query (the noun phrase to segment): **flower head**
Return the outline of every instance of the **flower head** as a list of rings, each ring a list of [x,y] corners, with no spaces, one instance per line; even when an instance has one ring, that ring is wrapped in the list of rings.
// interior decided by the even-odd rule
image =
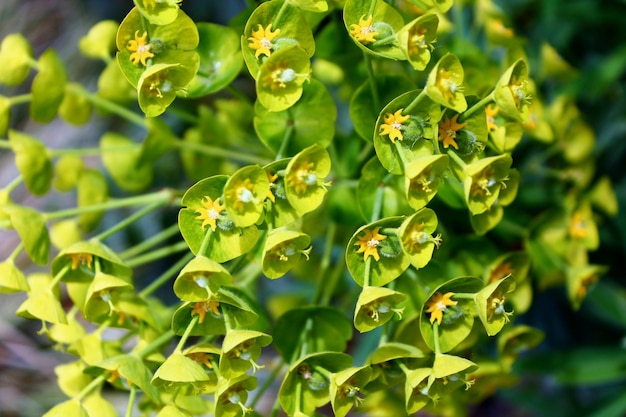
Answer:
[[[203,301],[201,302],[197,302],[193,304],[192,308],[191,315],[199,315],[198,323],[203,323],[206,315],[210,310],[215,316],[221,315],[218,309],[219,305],[219,301]]]
[[[499,108],[493,104],[490,104],[485,107],[485,111],[487,124],[487,128],[489,132],[495,131],[498,127],[495,121],[495,116],[497,116],[499,112]]]
[[[402,113],[403,109],[398,109],[394,114],[390,113],[386,113],[384,116],[384,123],[380,127],[379,135],[389,135],[389,138],[394,144],[396,139],[400,140],[404,139],[401,131],[403,127],[402,123],[406,122],[411,117],[407,115],[403,117]]]
[[[379,34],[377,31],[375,31],[371,24],[372,24],[373,16],[371,16],[365,20],[365,16],[361,16],[359,20],[359,24],[350,24],[350,32],[353,37],[358,41],[364,44],[368,43],[372,43],[376,41],[375,37]]]
[[[197,209],[196,212],[200,215],[195,219],[203,220],[202,226],[203,230],[206,225],[210,226],[212,231],[215,231],[217,226],[216,223],[217,219],[220,217],[220,213],[225,209],[225,206],[219,203],[217,198],[214,202],[210,197],[206,196],[202,199],[202,203],[203,209]]]
[[[314,170],[313,171],[314,163],[312,162],[308,162],[304,161],[292,169],[290,173],[287,177],[287,182],[289,186],[294,188],[295,192],[298,194],[304,193],[307,189],[307,187],[315,185],[319,182],[316,174]]]
[[[435,85],[445,99],[451,101],[455,99],[455,93],[459,92],[463,90],[462,86],[456,80],[457,76],[452,70],[448,70],[441,68],[437,74]]]
[[[246,178],[245,180],[240,180],[236,182],[234,187],[230,188],[227,192],[227,198],[233,203],[232,206],[236,211],[243,212],[245,208],[245,204],[250,203],[256,203],[257,200],[253,193],[254,185],[250,179]]]
[[[364,231],[364,235],[360,236],[355,244],[359,246],[357,253],[364,253],[364,260],[367,260],[369,256],[372,256],[377,262],[380,258],[377,248],[381,241],[387,238],[387,236],[378,233],[380,227],[377,227],[372,230],[368,229]]]
[[[143,66],[147,66],[146,60],[155,56],[150,50],[151,46],[147,41],[147,32],[144,31],[143,35],[140,38],[138,35],[139,31],[135,31],[135,40],[129,40],[126,47],[128,50],[132,52],[129,59],[132,63],[136,65],[140,62]]]
[[[275,46],[272,42],[280,33],[280,29],[276,29],[273,33],[271,30],[272,24],[270,23],[267,27],[263,28],[261,24],[258,25],[258,29],[251,32],[252,36],[248,37],[249,44],[249,48],[255,51],[255,56],[257,59],[262,55],[269,57],[271,53]]]
[[[458,113],[451,118],[447,118],[443,121],[439,123],[439,141],[442,141],[444,148],[448,148],[451,144],[455,149],[458,149],[458,145],[456,141],[457,132],[467,125],[466,121],[462,123],[457,123]]]
[[[436,294],[432,296],[430,300],[426,302],[426,306],[428,307],[425,311],[430,314],[430,322],[431,324],[436,320],[439,326],[440,325],[443,317],[443,313],[447,308],[449,306],[453,306],[457,304],[457,301],[452,301],[451,298],[454,294],[452,291],[442,295],[439,291]]]

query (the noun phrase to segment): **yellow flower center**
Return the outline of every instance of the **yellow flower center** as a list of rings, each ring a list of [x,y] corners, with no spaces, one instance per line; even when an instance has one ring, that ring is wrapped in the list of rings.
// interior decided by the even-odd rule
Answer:
[[[291,171],[287,178],[287,182],[289,186],[294,188],[294,189],[297,194],[301,194],[305,192],[308,187],[318,184],[318,179],[316,174],[314,170],[313,171],[314,163],[312,162],[302,162]]]
[[[380,258],[377,248],[380,245],[381,241],[388,237],[379,233],[380,227],[377,227],[372,230],[365,230],[363,235],[359,237],[355,243],[355,245],[359,246],[357,253],[364,253],[364,260],[367,260],[369,256],[372,256],[377,262]]]
[[[280,34],[280,29],[276,29],[273,33],[271,30],[272,24],[270,24],[265,28],[260,24],[259,24],[256,31],[253,30],[250,37],[248,37],[249,44],[249,48],[255,51],[255,56],[257,59],[262,55],[269,57],[276,46],[271,42]]]
[[[372,43],[376,41],[375,36],[379,35],[372,26],[373,15],[366,19],[365,20],[365,16],[361,16],[358,24],[350,24],[350,32],[353,37],[358,41],[363,44]]]
[[[135,31],[135,40],[129,40],[126,47],[128,50],[132,52],[129,58],[132,63],[136,65],[140,63],[144,66],[148,66],[146,60],[155,56],[150,50],[151,46],[147,41],[147,32],[144,31],[142,37],[138,36],[139,31]]]
[[[203,208],[195,211],[199,216],[195,218],[203,221],[202,226],[203,230],[205,226],[209,225],[212,231],[215,231],[217,226],[216,221],[220,217],[221,213],[225,208],[225,206],[220,204],[217,198],[214,202],[209,196],[205,196],[201,203]]]

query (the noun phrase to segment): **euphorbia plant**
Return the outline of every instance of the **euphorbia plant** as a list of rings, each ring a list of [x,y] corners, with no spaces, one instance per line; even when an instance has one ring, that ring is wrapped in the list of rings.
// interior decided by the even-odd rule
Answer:
[[[474,59],[459,56],[457,43],[464,35],[461,22],[448,20],[476,6],[445,1],[321,0],[273,0],[245,8],[229,27],[192,20],[178,1],[137,0],[122,23],[100,22],[79,42],[84,55],[105,61],[95,93],[66,80],[65,66],[52,49],[35,58],[27,40],[19,33],[5,37],[0,48],[0,83],[11,86],[22,85],[32,70],[36,73],[29,95],[0,98],[2,147],[13,153],[20,175],[0,191],[0,225],[22,241],[0,265],[0,291],[24,293],[26,299],[16,314],[43,322],[41,333],[76,357],[71,368],[62,364],[56,369],[62,389],[67,378],[78,377],[66,400],[45,415],[112,415],[103,386],[129,391],[128,416],[138,407],[144,415],[276,415],[281,407],[290,416],[306,416],[329,403],[335,415],[344,416],[352,410],[401,416],[426,408],[433,414],[450,415],[446,404],[466,405],[462,389],[481,389],[481,371],[508,377],[518,351],[507,350],[501,334],[532,333],[527,349],[540,342],[540,331],[516,326],[516,316],[528,310],[533,296],[528,276],[566,286],[575,309],[606,268],[588,263],[586,253],[599,245],[588,181],[563,188],[563,206],[529,226],[515,209],[518,190],[526,175],[514,152],[520,140],[557,143],[573,133],[563,119],[578,117],[559,101],[545,104],[536,92],[524,52],[507,37],[508,50],[497,60],[488,50],[500,46],[496,36],[482,52],[477,41]],[[91,149],[49,149],[44,141],[9,127],[9,111],[28,102],[33,120],[46,123],[58,116],[70,123],[89,123],[93,107],[120,117],[135,128],[100,133],[100,169],[88,168],[82,159]],[[155,210],[167,225],[149,239],[123,248],[106,241]],[[21,184],[34,196],[74,191],[76,206],[50,212],[12,199]],[[137,267],[163,259],[172,264],[140,285]],[[132,207],[138,209],[108,229],[101,223],[102,213]],[[493,342],[502,347],[489,359],[496,367],[484,368],[475,357]],[[41,269],[27,277],[15,264],[23,251]],[[173,163],[186,178],[159,178],[159,170]],[[172,287],[176,301],[156,296],[160,287]],[[589,155],[566,155],[564,163],[576,164]],[[274,408],[261,408],[262,397],[269,397]],[[541,123],[551,127],[549,137],[537,128]],[[113,339],[102,335],[113,327],[118,329]],[[140,109],[125,97],[131,91]],[[162,244],[179,233],[178,243]],[[538,106],[555,109],[536,114]]]

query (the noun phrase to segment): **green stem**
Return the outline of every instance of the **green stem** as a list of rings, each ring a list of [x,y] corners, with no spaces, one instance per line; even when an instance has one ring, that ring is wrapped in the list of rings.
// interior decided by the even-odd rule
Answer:
[[[447,153],[450,158],[465,172],[467,165],[455,151],[449,150]]]
[[[281,408],[279,398],[280,400],[279,396],[276,396],[272,409],[270,416],[271,417],[277,417],[279,413]]]
[[[183,251],[188,250],[187,242],[186,244],[185,240],[169,246],[164,247],[159,249],[126,261],[126,265],[132,268],[152,262]]]
[[[197,252],[198,257],[199,256],[206,256],[206,253],[210,246],[213,234],[213,230],[209,227],[206,232],[200,247]]]
[[[394,145],[397,153],[402,165],[402,171],[404,172],[409,162],[407,159],[406,155],[402,146],[398,140],[393,143]]]
[[[146,346],[136,353],[137,356],[141,358],[145,358],[153,352],[164,344],[172,339],[175,335],[173,330],[169,329],[160,335]]]
[[[415,107],[419,105],[421,101],[427,97],[425,88],[423,89],[408,105],[404,108],[402,113],[405,115],[409,114]]]
[[[88,395],[96,388],[103,383],[106,379],[107,378],[106,373],[103,373],[93,380],[75,396],[72,398],[77,401],[81,401],[82,399]]]
[[[174,350],[175,353],[182,353],[182,349],[186,342],[191,332],[195,326],[198,321],[199,317],[199,315],[194,315],[191,320],[175,349]]]
[[[19,104],[30,102],[32,99],[32,94],[28,93],[29,94],[25,94],[14,96],[9,98],[9,105],[12,106]]]
[[[183,266],[187,264],[194,256],[191,252],[189,252],[164,272],[160,276],[155,279],[138,294],[139,297],[143,299],[149,296],[172,278],[176,274],[181,270]]]
[[[288,118],[287,127],[284,134],[280,147],[276,155],[275,160],[283,159],[287,149],[293,135],[294,129],[293,121],[291,117],[291,113],[288,109]]]
[[[457,122],[460,123],[469,118],[473,114],[494,100],[495,95],[495,90],[475,104],[464,112],[458,117]]]
[[[226,91],[227,91],[235,98],[243,102],[251,105],[252,104],[250,98],[234,87],[230,84],[226,87]]]
[[[0,140],[0,149],[12,149],[12,147],[9,141],[7,140]]]
[[[475,296],[475,294],[473,293],[454,293],[453,297],[456,299],[468,299],[473,300]]]
[[[225,304],[222,304],[222,313],[224,317],[224,322],[225,326],[226,334],[230,333],[232,330],[232,324],[230,315],[228,311],[228,308],[223,305]]]
[[[174,142],[177,147],[183,150],[191,151],[213,157],[219,157],[228,158],[243,162],[264,165],[271,162],[269,159],[254,155],[231,151],[222,147],[206,145],[206,144],[197,143],[181,140]]]
[[[320,272],[318,276],[322,277],[319,283],[316,287],[316,292],[313,299],[313,304],[317,306],[325,293],[328,292],[328,287],[331,277],[328,273],[328,269],[330,265],[330,259],[332,254],[333,244],[335,237],[337,227],[335,222],[330,221],[326,232],[326,236],[324,250],[320,264]],[[329,290],[334,290],[334,287]]]
[[[138,126],[145,128],[145,117],[124,107],[95,94],[89,92],[79,85],[72,84],[68,84],[67,88],[74,93],[86,99],[99,108],[113,113]]]
[[[392,42],[396,41],[396,34],[388,36],[385,38],[377,40],[373,43],[370,45],[373,47],[383,46],[389,44],[394,43]]]
[[[371,266],[371,262],[372,258],[368,257],[365,262],[364,273],[363,288],[370,286]]]
[[[149,249],[150,249],[178,233],[179,229],[177,223],[175,223],[146,240],[138,244],[133,246],[126,250],[118,254],[121,259],[128,259],[132,257],[136,256]]]
[[[171,199],[174,195],[174,191],[166,189],[158,192],[142,195],[119,199],[111,199],[105,202],[93,205],[85,206],[45,213],[43,215],[46,221],[69,217],[86,213],[109,210],[119,208],[132,206],[149,204],[155,201],[160,201],[163,199]]]
[[[330,278],[325,289],[323,296],[318,305],[324,306],[329,305],[333,294],[338,283],[342,277],[345,270],[345,259],[342,255],[338,260],[335,266],[330,274]]]
[[[377,2],[377,0],[371,0],[370,2],[370,6],[368,12],[368,17],[371,16],[373,16],[376,6]]]
[[[311,329],[313,325],[313,321],[311,318],[307,318],[305,324],[300,333],[298,343],[300,349],[295,349],[292,357],[290,363],[294,363],[298,358],[307,355],[309,350],[308,341],[308,337],[310,333]]]
[[[439,336],[438,323],[439,322],[435,321],[432,326],[433,330],[433,339],[435,351],[435,354],[438,355],[442,352],[441,351]]]
[[[381,215],[384,195],[384,190],[385,186],[383,184],[379,184],[379,185],[376,189],[375,194],[375,198],[372,210],[371,222],[374,222],[379,219]]]
[[[281,6],[278,12],[272,20],[272,27],[275,29],[281,20],[288,6],[289,2],[285,0],[281,5]]]
[[[374,110],[377,114],[379,112],[381,107],[380,104],[380,98],[376,82],[374,73],[372,60],[371,56],[367,53],[363,52],[364,61],[366,66],[370,88],[372,96],[372,99]]]
[[[266,380],[256,392],[254,398],[250,401],[249,406],[250,408],[254,408],[263,395],[272,385],[283,368],[284,362],[281,361],[272,371]]]
[[[406,377],[407,376],[408,376],[410,372],[410,370],[406,365],[405,363],[398,361],[397,360],[398,367],[402,370]]]
[[[81,156],[100,155],[106,153],[113,153],[128,152],[133,151],[137,149],[137,145],[128,145],[126,146],[119,146],[107,148],[81,148],[59,149],[52,149],[48,151],[49,156],[53,158],[65,155],[77,155]]]
[[[126,412],[126,417],[132,417],[132,413],[133,411],[136,393],[136,389],[135,385],[131,385],[130,390],[130,392],[128,404]]]
[[[110,228],[102,232],[94,237],[95,241],[96,240],[102,241],[116,233],[124,229],[136,221],[140,219],[152,211],[162,206],[166,203],[169,197],[166,199],[162,199],[151,204],[134,213]]]
[[[22,250],[24,249],[24,245],[23,242],[20,242],[12,253],[8,256],[7,260],[14,261]]]
[[[51,290],[59,283],[64,276],[70,269],[70,265],[69,264],[65,266],[53,277],[53,278],[51,282],[48,284],[48,288]]]

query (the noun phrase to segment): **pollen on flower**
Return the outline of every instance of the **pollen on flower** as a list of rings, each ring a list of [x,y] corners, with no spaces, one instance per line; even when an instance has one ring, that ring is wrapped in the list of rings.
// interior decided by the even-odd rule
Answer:
[[[449,306],[454,306],[459,302],[451,300],[451,297],[455,295],[452,291],[445,294],[440,294],[442,293],[438,292],[432,296],[430,300],[426,302],[426,308],[425,312],[430,314],[430,321],[431,325],[436,320],[439,326],[443,318],[443,313],[447,308]]]
[[[205,196],[201,203],[204,209],[198,209],[194,211],[200,215],[194,219],[203,220],[202,226],[203,230],[205,226],[209,225],[212,231],[215,231],[217,226],[216,222],[219,217],[221,212],[225,209],[225,206],[219,203],[217,198],[214,202],[209,196]]]
[[[235,183],[234,187],[230,188],[226,193],[226,197],[228,201],[232,203],[233,209],[239,212],[243,212],[245,208],[245,204],[250,203],[255,203],[258,201],[252,191],[254,189],[254,185],[250,179],[246,178],[245,180],[239,180]]]
[[[201,302],[197,302],[193,304],[191,314],[193,316],[197,314],[199,317],[198,323],[203,323],[207,314],[210,310],[215,316],[221,315],[218,309],[219,305],[219,301],[203,301]]]
[[[135,40],[129,40],[126,47],[128,50],[132,52],[129,58],[132,63],[136,65],[140,63],[144,66],[148,66],[146,60],[155,56],[150,50],[151,46],[147,41],[147,32],[144,31],[143,35],[140,38],[138,35],[139,31],[135,31]]]
[[[441,68],[437,74],[436,81],[436,86],[444,98],[451,101],[455,98],[455,94],[463,90],[462,86],[457,83],[455,79],[455,74],[451,71]]]
[[[487,128],[489,132],[495,131],[498,127],[495,121],[495,117],[497,116],[499,112],[499,108],[493,104],[490,104],[485,107],[485,111],[487,124]]]
[[[73,253],[65,255],[70,258],[72,262],[71,267],[72,270],[76,270],[79,266],[83,265],[87,265],[87,268],[91,269],[93,260],[92,254],[86,253]]]
[[[255,56],[257,59],[262,55],[269,57],[276,46],[271,42],[280,34],[280,29],[277,28],[273,33],[271,29],[272,25],[271,23],[264,28],[261,24],[258,24],[257,31],[253,30],[250,37],[248,37],[249,44],[249,48],[255,51]]]
[[[364,253],[364,260],[367,260],[370,255],[378,262],[380,258],[377,248],[383,239],[384,240],[388,237],[379,233],[380,227],[377,227],[372,230],[367,229],[364,231],[364,235],[360,236],[354,244],[359,246],[357,253]]]
[[[457,132],[467,125],[466,121],[462,123],[457,123],[457,119],[460,114],[456,114],[451,118],[446,117],[443,121],[439,123],[439,136],[438,134],[439,141],[442,141],[444,148],[448,148],[451,145],[458,150],[458,145],[456,141],[457,136]]]
[[[410,115],[403,116],[402,113],[403,109],[399,109],[394,113],[386,113],[383,119],[384,123],[380,125],[379,129],[379,135],[381,136],[388,135],[392,143],[395,143],[396,139],[400,140],[404,139],[401,130],[404,129],[403,123],[410,119]]]
[[[314,163],[305,161],[293,167],[286,179],[288,186],[294,188],[296,194],[301,194],[307,191],[308,187],[316,185],[318,181],[317,175],[313,169]]]
[[[372,26],[373,15],[366,19],[365,20],[365,16],[361,16],[358,24],[350,24],[350,33],[355,39],[363,44],[372,43],[376,41],[375,37],[379,34]]]

